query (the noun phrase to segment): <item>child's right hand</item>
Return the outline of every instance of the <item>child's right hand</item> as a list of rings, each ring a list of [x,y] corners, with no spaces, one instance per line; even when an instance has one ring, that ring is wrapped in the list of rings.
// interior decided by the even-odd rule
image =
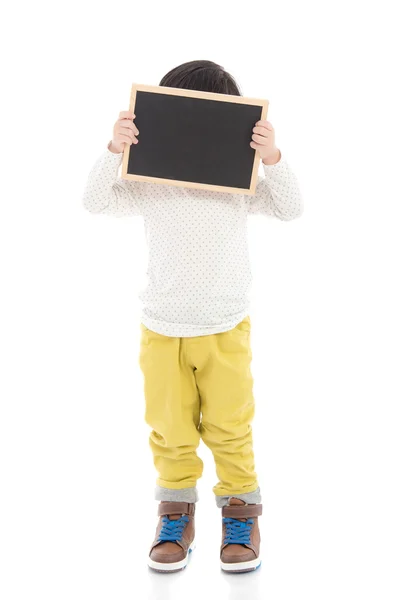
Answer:
[[[109,150],[114,153],[122,153],[126,145],[137,144],[138,142],[136,136],[140,133],[133,122],[135,116],[132,111],[121,111],[119,117],[114,126],[113,133],[113,138],[108,147]]]

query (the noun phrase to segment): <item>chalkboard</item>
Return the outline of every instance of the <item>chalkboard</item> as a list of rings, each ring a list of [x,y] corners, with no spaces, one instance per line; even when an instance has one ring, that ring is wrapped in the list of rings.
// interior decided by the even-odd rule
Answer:
[[[129,109],[135,113],[134,121],[139,131],[138,143],[125,147],[122,170],[122,177],[126,179],[243,194],[255,194],[260,159],[258,154],[250,145],[253,127],[258,120],[267,118],[268,101],[238,96],[166,87],[133,84]]]

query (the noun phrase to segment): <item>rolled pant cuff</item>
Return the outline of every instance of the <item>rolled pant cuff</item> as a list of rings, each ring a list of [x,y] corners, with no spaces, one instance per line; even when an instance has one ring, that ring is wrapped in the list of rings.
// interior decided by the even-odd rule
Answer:
[[[255,491],[242,494],[237,494],[230,496],[215,496],[217,507],[221,508],[228,505],[231,498],[236,498],[243,501],[247,504],[261,504],[262,500],[260,490],[258,487]]]
[[[198,495],[197,488],[193,487],[189,488],[177,489],[165,488],[160,486],[156,486],[155,495],[155,499],[158,501],[177,502],[196,503],[198,500]]]

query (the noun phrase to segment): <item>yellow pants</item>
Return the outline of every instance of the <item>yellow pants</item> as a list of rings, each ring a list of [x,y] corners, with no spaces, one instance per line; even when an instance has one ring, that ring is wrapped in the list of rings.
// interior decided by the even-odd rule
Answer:
[[[196,487],[196,483],[203,473],[203,463],[196,453],[201,439],[212,451],[219,481],[213,489],[216,496],[233,496],[254,492],[258,487],[254,461],[251,424],[254,414],[253,380],[250,368],[252,357],[250,345],[250,317],[248,316],[233,329],[222,333],[191,337],[173,337],[160,335],[141,324],[141,335],[139,363],[144,376],[145,412],[146,423],[152,428],[150,443],[158,476],[157,485],[172,490]]]

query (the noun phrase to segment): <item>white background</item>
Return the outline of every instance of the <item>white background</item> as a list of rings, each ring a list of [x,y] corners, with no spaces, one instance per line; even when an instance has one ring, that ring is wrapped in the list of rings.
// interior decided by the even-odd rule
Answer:
[[[0,593],[2,599],[194,599],[206,597],[227,599],[399,599],[399,455],[399,199],[399,96],[396,91],[399,46],[394,2],[378,2],[180,2],[20,2],[2,12],[3,91],[1,117],[1,323],[0,522],[1,568]],[[179,63],[203,58],[219,62],[238,79],[244,95],[268,98],[277,144],[298,176],[305,203],[304,217],[288,223],[252,216],[249,230],[254,283],[251,308],[254,390],[258,409],[254,430],[259,477],[264,497],[263,564],[258,573],[234,577],[219,573],[220,516],[211,491],[216,479],[210,453],[201,445],[206,472],[199,486],[197,549],[185,573],[167,576],[148,573],[146,558],[156,525],[155,478],[143,416],[143,382],[138,363],[140,306],[136,297],[144,282],[147,253],[141,218],[114,219],[87,214],[80,203],[88,171],[108,142],[119,111],[128,109],[131,82],[158,84],[164,74]]]

